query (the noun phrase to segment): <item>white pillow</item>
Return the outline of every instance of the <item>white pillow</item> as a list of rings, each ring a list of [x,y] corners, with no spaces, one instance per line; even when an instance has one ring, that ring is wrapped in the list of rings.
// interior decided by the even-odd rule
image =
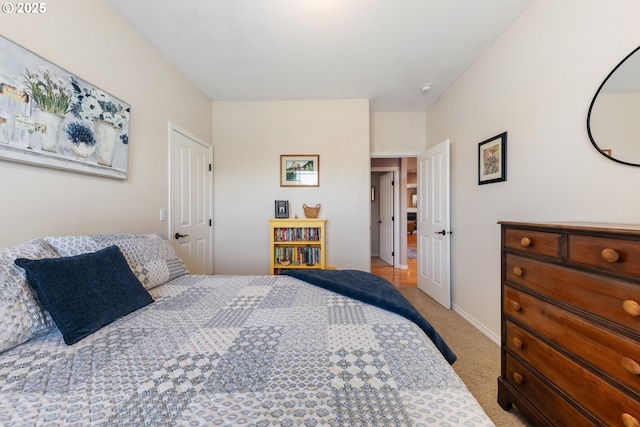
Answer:
[[[96,251],[114,245],[119,247],[132,271],[147,290],[163,284],[178,277],[188,273],[184,264],[169,242],[158,234],[139,235],[135,234],[114,234],[110,235],[93,235],[48,237],[44,239],[59,252],[60,256],[72,256]]]
[[[0,248],[0,352],[4,351],[52,329],[56,327],[50,316],[42,307],[34,291],[28,284],[24,270],[13,264],[16,258],[28,258],[32,259],[55,258],[59,257],[55,250],[43,240],[32,240],[16,247],[8,248]]]

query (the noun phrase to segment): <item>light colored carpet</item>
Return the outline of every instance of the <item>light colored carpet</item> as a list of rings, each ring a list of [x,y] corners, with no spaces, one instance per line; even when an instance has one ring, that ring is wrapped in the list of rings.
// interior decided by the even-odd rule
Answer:
[[[504,411],[497,403],[497,379],[500,375],[500,347],[455,312],[444,308],[420,290],[416,288],[401,287],[397,288],[434,327],[445,340],[458,357],[453,367],[497,427],[532,427],[517,410],[515,406],[508,412]]]

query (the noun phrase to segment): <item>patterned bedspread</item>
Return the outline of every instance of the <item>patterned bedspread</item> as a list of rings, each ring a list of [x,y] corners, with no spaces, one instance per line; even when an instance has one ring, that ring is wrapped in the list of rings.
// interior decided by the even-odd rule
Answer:
[[[276,426],[489,426],[493,425],[469,391],[425,334],[416,325],[397,315],[285,276],[184,276],[150,290],[156,302],[107,326],[74,345],[67,347],[57,329],[0,354],[0,425],[118,426]]]

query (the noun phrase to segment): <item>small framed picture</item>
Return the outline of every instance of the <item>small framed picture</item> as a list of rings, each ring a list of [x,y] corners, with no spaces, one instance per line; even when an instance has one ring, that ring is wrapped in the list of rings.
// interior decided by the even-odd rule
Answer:
[[[275,203],[275,218],[289,218],[289,203],[288,201],[280,200],[276,200]]]
[[[507,132],[505,132],[481,142],[478,147],[478,185],[504,181],[506,181],[506,154]]]
[[[280,155],[280,187],[319,187],[319,155]]]

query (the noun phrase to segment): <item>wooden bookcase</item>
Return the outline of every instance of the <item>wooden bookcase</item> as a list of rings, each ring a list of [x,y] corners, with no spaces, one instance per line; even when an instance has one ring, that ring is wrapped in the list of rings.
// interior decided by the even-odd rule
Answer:
[[[286,269],[325,269],[326,264],[325,235],[325,228],[326,218],[316,219],[270,219],[270,274],[275,275]]]

